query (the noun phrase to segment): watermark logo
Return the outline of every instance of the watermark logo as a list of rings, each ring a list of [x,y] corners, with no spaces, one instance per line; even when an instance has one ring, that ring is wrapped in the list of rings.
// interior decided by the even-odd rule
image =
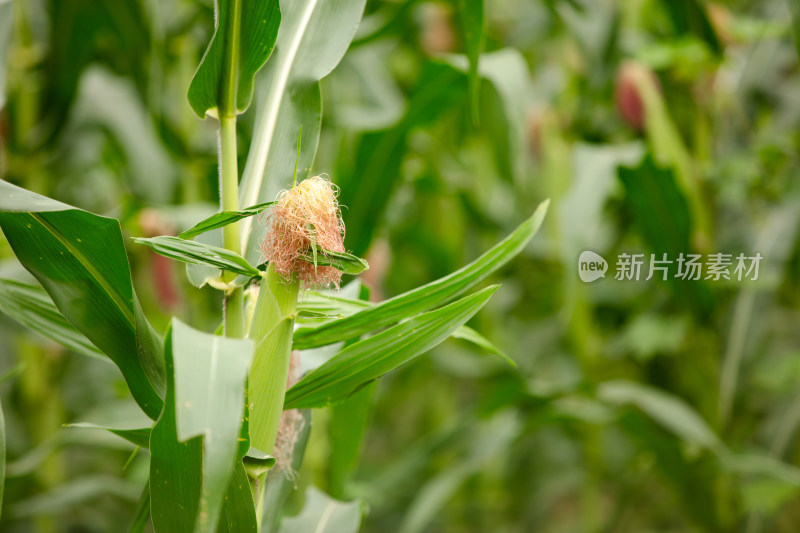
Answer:
[[[591,251],[583,251],[579,258],[578,273],[581,280],[588,283],[596,280],[600,278],[604,278],[605,274],[608,269],[608,264],[603,257]]]
[[[748,256],[742,253],[737,255],[722,253],[714,253],[705,255],[680,253],[677,257],[669,257],[668,254],[654,255],[621,253],[617,257],[614,279],[620,281],[629,281],[650,280],[654,277],[661,280],[675,279],[695,281],[699,280],[718,281],[722,280],[737,281],[758,281],[760,264],[763,258],[760,253]],[[605,276],[609,265],[602,256],[590,251],[583,251],[579,258],[578,272],[581,280],[588,283]]]

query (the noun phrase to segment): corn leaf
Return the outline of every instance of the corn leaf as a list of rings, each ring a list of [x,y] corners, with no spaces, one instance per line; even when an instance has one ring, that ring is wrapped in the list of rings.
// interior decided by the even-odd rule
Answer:
[[[485,38],[484,27],[484,11],[483,0],[458,0],[464,45],[469,62],[468,81],[472,107],[473,120],[477,122],[479,111],[479,94],[480,84],[479,61]]]
[[[95,347],[84,335],[79,332],[65,319],[44,290],[40,287],[11,280],[0,279],[0,312],[4,313],[29,329],[66,347],[74,352],[107,361],[105,354]]]
[[[253,352],[253,343],[248,339],[232,339],[204,333],[193,329],[174,318],[172,324],[172,352],[174,368],[175,402],[178,440],[186,441],[198,436],[203,436],[203,478],[199,513],[194,531],[212,533],[216,530],[228,484],[233,473],[231,467],[235,461],[242,421],[245,381]]]
[[[248,108],[252,97],[254,77],[267,60],[272,52],[278,33],[281,17],[278,0],[215,0],[215,32],[189,88],[188,97],[191,106],[202,119],[209,110],[215,110],[220,102],[221,80],[223,76],[223,60],[227,46],[238,45],[238,77],[236,102],[237,112],[243,112]],[[239,24],[231,25],[234,7],[240,9]]]
[[[101,425],[85,422],[66,424],[66,427],[71,427],[89,429],[101,429],[106,430],[140,447],[147,449],[150,445],[151,428],[127,428]]]
[[[109,357],[120,369],[137,403],[153,419],[161,412],[164,387],[164,366],[161,342],[144,316],[133,288],[128,262],[118,221],[86,212],[15,186],[0,180],[0,225],[15,254],[26,269],[34,275],[66,319]]]
[[[274,202],[266,202],[236,211],[223,211],[215,214],[198,223],[189,229],[179,234],[178,237],[182,239],[190,239],[196,236],[214,229],[220,228],[242,219],[253,216],[258,214],[268,207],[274,204]]]
[[[321,120],[321,100],[319,80],[328,75],[339,62],[350,44],[361,19],[366,0],[281,0],[282,22],[274,55],[267,66],[264,78],[265,84],[260,95],[254,136],[241,181],[240,204],[247,205],[273,200],[279,191],[290,186],[297,167],[297,179],[301,181],[308,175],[318,145]],[[257,227],[253,227],[252,218],[242,222],[242,248],[250,261],[256,261],[257,247],[252,244],[259,241]],[[297,143],[301,127],[302,133],[299,151]]]
[[[364,334],[447,302],[471,288],[502,266],[519,253],[536,233],[541,225],[548,208],[546,200],[537,208],[532,217],[519,226],[511,235],[470,264],[455,272],[441,279],[380,303],[340,320],[332,321],[314,328],[304,327],[296,330],[294,336],[294,349],[308,349],[358,337]]]
[[[462,326],[453,332],[452,337],[464,340],[473,344],[499,357],[511,366],[515,368],[518,366],[515,361],[477,331],[466,326]]]
[[[305,377],[288,391],[285,400],[285,409],[320,407],[341,401],[367,383],[408,362],[439,344],[474,315],[497,289],[496,284],[463,298],[440,309],[423,314],[405,321],[376,335],[350,345]]]
[[[176,399],[174,375],[172,330],[168,330],[164,350],[167,378],[167,391],[163,410],[152,430],[150,441],[150,481],[151,515],[154,528],[157,533],[192,533],[199,508],[202,486],[203,453],[202,446],[202,437],[196,437],[182,443],[178,438],[176,410]]]
[[[186,263],[194,264],[209,265],[238,274],[254,277],[259,276],[260,272],[239,255],[226,249],[202,243],[169,236],[159,236],[151,238],[133,238],[134,242],[150,247],[155,252],[169,258]]]

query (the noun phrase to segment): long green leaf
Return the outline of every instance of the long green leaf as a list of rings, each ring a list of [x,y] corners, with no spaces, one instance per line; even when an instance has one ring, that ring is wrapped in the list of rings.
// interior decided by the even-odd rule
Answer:
[[[0,279],[0,311],[17,321],[31,330],[64,346],[77,353],[107,361],[106,356],[89,341],[84,335],[79,332],[65,319],[44,290],[37,286],[10,280]]]
[[[6,71],[8,59],[10,56],[9,50],[12,39],[12,32],[14,17],[14,2],[11,0],[0,0],[0,111],[4,107],[6,99],[5,90]]]
[[[153,419],[161,412],[164,385],[164,366],[161,342],[145,318],[133,289],[128,262],[118,221],[89,213],[0,181],[0,226],[19,260],[38,280],[66,319],[107,355],[120,369],[137,403]]]
[[[285,409],[320,407],[341,401],[367,383],[408,362],[439,344],[472,317],[488,300],[499,287],[495,285],[463,298],[440,309],[426,313],[410,319],[369,338],[350,345],[305,377],[286,393]]]
[[[71,427],[89,429],[101,429],[106,430],[118,436],[123,438],[136,445],[145,449],[149,448],[152,428],[126,428],[101,425],[85,422],[79,422],[77,423],[67,424],[66,427]]]
[[[479,92],[480,86],[479,61],[484,42],[484,0],[458,0],[463,38],[469,63],[468,81],[472,105],[473,120],[477,120],[479,111]]]
[[[682,400],[670,394],[651,387],[632,382],[622,380],[603,382],[598,389],[598,397],[605,402],[615,405],[635,405],[654,420],[672,432],[687,443],[694,444],[718,452],[723,446],[721,442],[701,416]]]
[[[266,202],[236,211],[222,211],[211,216],[198,223],[189,229],[179,234],[178,237],[182,239],[190,239],[196,236],[209,231],[220,228],[242,219],[259,214],[268,207],[274,204],[274,202]]]
[[[358,337],[367,333],[446,302],[470,289],[506,263],[520,252],[536,233],[543,222],[549,203],[545,201],[537,207],[532,217],[519,226],[512,234],[472,263],[453,273],[436,281],[380,303],[343,319],[330,322],[315,328],[304,327],[296,330],[294,336],[294,349],[308,349]]]
[[[188,99],[195,112],[202,118],[210,110],[216,110],[220,101],[221,81],[226,45],[230,47],[235,40],[239,52],[238,77],[236,101],[237,112],[242,112],[249,107],[253,91],[254,77],[268,59],[273,49],[278,33],[281,17],[278,0],[215,0],[215,32],[189,88]],[[238,23],[232,35],[230,31],[234,7],[240,10]]]
[[[365,0],[281,0],[282,22],[274,55],[267,66],[264,86],[256,119],[255,133],[241,181],[240,204],[247,205],[273,200],[279,191],[291,185],[296,163],[298,170],[297,176],[299,181],[307,176],[317,150],[321,120],[321,101],[319,80],[328,75],[339,62],[350,44],[363,14]],[[251,235],[252,219],[242,222],[242,248],[250,260],[255,260],[257,235]],[[301,144],[298,157],[297,140],[302,127]]]
[[[172,324],[172,353],[174,365],[175,399],[178,441],[186,441],[198,436],[203,436],[203,478],[199,514],[194,530],[198,532],[212,532],[216,530],[228,484],[231,478],[242,420],[241,414],[244,404],[244,385],[253,352],[253,343],[248,339],[232,339],[204,333],[193,329],[174,318]]]
[[[515,368],[518,366],[517,363],[485,337],[475,330],[466,326],[462,326],[453,332],[452,337],[464,340],[473,344],[499,357],[511,366]]]
[[[133,238],[136,243],[148,246],[155,252],[166,257],[186,263],[194,264],[209,265],[239,274],[253,277],[260,275],[260,272],[239,255],[226,249],[202,243],[169,236],[159,236],[151,238]]]
[[[154,528],[157,533],[192,533],[199,508],[199,504],[202,491],[202,478],[203,460],[202,437],[196,437],[182,443],[178,438],[176,412],[176,403],[172,346],[172,331],[168,330],[165,341],[165,357],[167,376],[167,392],[162,413],[153,428],[150,440],[150,482],[151,514]]]

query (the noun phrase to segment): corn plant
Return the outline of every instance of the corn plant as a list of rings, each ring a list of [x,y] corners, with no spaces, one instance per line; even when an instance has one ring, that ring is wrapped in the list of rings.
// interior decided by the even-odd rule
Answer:
[[[281,522],[294,471],[301,465],[310,423],[309,410],[351,401],[375,380],[420,356],[450,336],[457,336],[499,353],[486,338],[465,326],[499,287],[474,288],[523,249],[540,227],[548,206],[544,203],[508,237],[463,268],[435,281],[379,303],[369,302],[367,289],[354,280],[341,293],[325,289],[339,288],[343,275],[356,276],[368,267],[366,261],[348,252],[336,189],[326,177],[308,176],[319,138],[321,109],[319,81],[334,69],[350,43],[363,12],[364,1],[217,0],[215,32],[188,91],[188,101],[200,119],[219,121],[220,211],[178,234],[132,239],[157,253],[185,264],[192,283],[220,290],[223,320],[216,332],[201,331],[174,317],[165,333],[154,331],[137,298],[119,222],[59,202],[5,182],[0,182],[0,226],[20,263],[37,279],[38,285],[0,279],[4,311],[33,330],[87,356],[108,358],[118,367],[135,402],[152,423],[135,428],[107,425],[107,430],[150,452],[149,475],[129,530],[142,532],[150,518],[156,532],[357,531],[362,516],[357,504],[340,504],[318,491],[309,491],[302,515]],[[238,166],[237,117],[248,109],[254,94],[260,95],[253,139],[241,177]],[[464,2],[473,97],[480,49],[481,2]],[[329,347],[325,361],[300,376],[296,353]]]

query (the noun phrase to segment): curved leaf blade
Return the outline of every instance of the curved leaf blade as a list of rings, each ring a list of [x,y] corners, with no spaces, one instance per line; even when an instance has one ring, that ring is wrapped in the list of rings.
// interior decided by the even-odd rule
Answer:
[[[267,61],[274,47],[281,19],[281,14],[277,0],[215,0],[215,32],[189,87],[188,96],[191,107],[203,119],[209,110],[214,110],[218,107],[225,46],[232,38],[237,39],[239,48],[238,83],[236,102],[237,111],[241,113],[249,107],[252,96],[255,75]],[[234,3],[238,3],[241,11],[237,35],[230,37],[229,32],[229,19]]]
[[[145,318],[133,289],[127,257],[118,221],[89,213],[22,189],[0,180],[0,226],[20,262],[37,279],[66,319],[107,355],[120,369],[135,400],[151,418],[156,418],[161,410],[164,387],[164,366],[160,340]]]
[[[74,352],[105,361],[109,361],[105,355],[90,342],[84,335],[79,332],[65,319],[44,290],[37,286],[27,284],[12,280],[0,279],[0,312],[4,313],[29,329],[66,347]]]
[[[549,201],[545,201],[538,206],[533,215],[503,241],[463,268],[443,278],[370,307],[343,319],[329,322],[315,328],[304,327],[296,330],[294,336],[294,348],[302,350],[334,343],[339,341],[352,339],[410,316],[444,303],[473,287],[521,252],[540,227],[547,212]]]
[[[185,231],[178,234],[178,238],[185,239],[189,239],[206,232],[226,226],[241,219],[256,215],[268,207],[274,204],[274,202],[266,202],[236,211],[222,211],[211,216],[193,226]]]
[[[245,381],[253,352],[253,342],[248,339],[238,339],[222,337],[194,330],[173,317],[172,324],[172,352],[174,368],[175,402],[178,441],[186,441],[198,436],[203,436],[203,465],[202,488],[199,513],[194,530],[211,533],[215,532],[221,514],[224,498],[233,473],[231,467],[235,462],[242,420]]]
[[[154,252],[169,258],[186,263],[193,264],[209,265],[238,274],[252,277],[259,276],[260,272],[239,255],[226,249],[202,243],[169,236],[159,236],[151,238],[133,238],[134,242],[150,247]]]
[[[298,180],[306,177],[314,158],[319,139],[321,115],[321,99],[318,81],[330,73],[340,61],[350,44],[361,19],[366,0],[281,0],[282,24],[278,36],[275,53],[267,67],[266,84],[260,97],[254,137],[241,181],[240,204],[245,205],[272,200],[281,189],[290,186],[296,162],[303,171],[298,173]],[[245,220],[242,225],[242,250],[249,251],[254,238],[251,234],[252,220]],[[301,126],[303,131],[299,158],[297,158],[296,143]]]
[[[350,345],[305,377],[286,393],[284,409],[321,407],[341,401],[367,383],[408,362],[431,349],[448,337],[478,312],[500,286],[493,285],[441,308],[412,318],[376,335]]]

